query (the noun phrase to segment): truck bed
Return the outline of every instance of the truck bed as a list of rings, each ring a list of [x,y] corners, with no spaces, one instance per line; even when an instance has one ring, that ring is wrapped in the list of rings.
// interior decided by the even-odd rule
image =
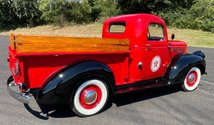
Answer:
[[[15,35],[11,35],[10,38],[10,46],[13,51],[15,49],[17,54],[24,53],[41,53],[60,52],[109,52],[128,52],[129,50],[129,41],[126,39],[115,39],[95,38],[88,38],[68,37],[64,37],[44,36],[33,36]]]

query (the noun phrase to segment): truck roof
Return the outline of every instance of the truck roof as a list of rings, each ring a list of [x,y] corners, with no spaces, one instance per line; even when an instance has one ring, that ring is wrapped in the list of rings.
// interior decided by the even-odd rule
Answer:
[[[114,17],[108,19],[103,23],[106,23],[118,21],[126,21],[130,22],[131,21],[135,21],[141,19],[145,22],[151,21],[154,20],[158,21],[157,20],[162,22],[163,24],[164,22],[165,21],[161,18],[155,15],[149,14],[129,14],[127,15],[122,15]]]

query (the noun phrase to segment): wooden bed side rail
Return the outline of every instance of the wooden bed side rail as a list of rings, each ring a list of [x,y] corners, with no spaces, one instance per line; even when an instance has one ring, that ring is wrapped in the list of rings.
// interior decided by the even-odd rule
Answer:
[[[10,38],[11,43],[10,44],[11,48],[16,48],[18,54],[19,53],[25,53],[44,52],[106,52],[129,51],[129,40],[125,39],[116,39],[96,38],[92,38],[72,37],[66,37],[46,36],[31,36],[15,35],[11,35]]]
[[[13,51],[15,49],[16,45],[15,35],[14,34],[10,34],[9,38],[10,44],[9,45]]]

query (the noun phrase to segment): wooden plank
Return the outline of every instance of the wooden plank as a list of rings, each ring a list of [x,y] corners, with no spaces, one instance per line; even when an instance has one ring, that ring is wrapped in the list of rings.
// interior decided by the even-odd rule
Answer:
[[[115,48],[110,47],[106,48],[107,47],[103,48],[98,48],[88,47],[87,49],[85,48],[71,48],[73,49],[66,47],[68,48],[61,48],[63,49],[55,48],[43,48],[39,49],[34,47],[31,47],[31,48],[23,50],[19,50],[18,53],[26,53],[41,52],[127,52],[128,48],[114,47]]]
[[[120,39],[113,39],[93,38],[88,38],[68,37],[59,37],[39,36],[23,36],[19,35],[15,37],[16,41],[16,48],[18,53],[26,53],[31,52],[29,53],[40,52],[106,52],[129,51],[129,41],[124,39],[118,40]]]
[[[26,47],[24,47],[28,49],[23,49],[23,47],[21,47],[17,46],[17,52],[45,52],[94,52],[99,51],[104,52],[108,52],[115,51],[113,52],[122,51],[128,51],[129,49],[129,47],[127,46],[123,47],[125,46],[120,47],[122,46],[105,46],[91,47],[93,46],[84,47],[78,46],[80,47],[68,47],[70,46],[64,47],[43,47],[45,46],[41,47],[33,47],[35,46]]]
[[[105,44],[116,44],[127,45],[130,43],[126,40],[119,40],[111,39],[95,38],[81,38],[67,37],[69,38],[65,37],[66,38],[61,37],[57,38],[58,37],[42,37],[44,38],[40,37],[22,37],[18,36],[20,37],[16,37],[17,41],[17,43],[34,44],[32,43],[41,44],[45,44],[43,43],[52,44],[57,44],[62,42],[63,43],[70,43],[68,44],[77,43],[88,43]]]
[[[10,42],[10,46],[13,51],[15,49],[15,45],[14,40],[15,42],[15,37],[12,33],[9,38]]]

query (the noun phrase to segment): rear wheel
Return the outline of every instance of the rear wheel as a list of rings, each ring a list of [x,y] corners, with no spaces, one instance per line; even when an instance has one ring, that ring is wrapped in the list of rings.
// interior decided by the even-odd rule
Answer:
[[[89,80],[85,80],[85,82],[80,83],[80,84],[75,91],[72,97],[71,98],[71,104],[72,109],[77,115],[82,117],[87,116],[93,115],[99,113],[105,106],[108,100],[109,93],[107,84],[103,81],[98,79],[87,79]]]
[[[182,86],[183,90],[186,91],[191,91],[195,90],[198,86],[201,78],[201,72],[199,68],[195,67],[191,68],[189,72],[187,74],[184,80],[184,82]]]

